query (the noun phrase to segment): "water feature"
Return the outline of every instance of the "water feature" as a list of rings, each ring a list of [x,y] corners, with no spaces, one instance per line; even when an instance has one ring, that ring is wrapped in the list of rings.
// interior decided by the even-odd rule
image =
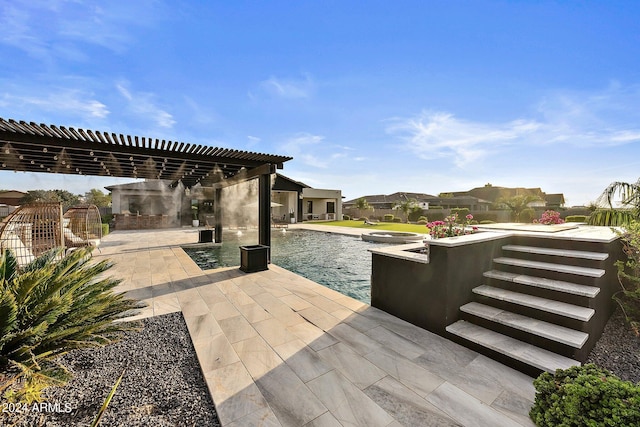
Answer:
[[[366,250],[375,247],[388,246],[383,243],[374,243],[361,240],[359,236],[349,236],[305,230],[291,230],[284,232],[272,232],[271,260],[274,264],[368,304],[370,299],[371,254]],[[257,240],[257,230],[246,230],[240,235],[234,231],[224,232],[222,246],[210,248],[183,248],[201,268],[206,269],[240,265],[240,253],[239,246],[256,244]]]

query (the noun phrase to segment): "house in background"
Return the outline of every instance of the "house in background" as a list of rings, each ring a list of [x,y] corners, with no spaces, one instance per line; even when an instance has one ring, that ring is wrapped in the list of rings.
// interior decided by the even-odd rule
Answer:
[[[272,188],[272,216],[274,220],[289,221],[292,217],[297,222],[309,220],[338,220],[342,219],[342,211],[343,207],[341,190],[317,189],[311,187],[301,182],[292,179],[277,173]],[[278,204],[283,206],[276,206]]]
[[[368,195],[363,197],[374,210],[381,213],[392,212],[394,207],[403,202],[410,200],[414,200],[420,209],[427,210],[434,207],[442,207],[443,209],[460,208],[467,208],[472,211],[485,211],[489,209],[491,202],[467,195],[452,195],[449,197],[439,197],[423,193],[398,192],[388,195]],[[359,198],[348,201],[343,204],[345,210],[353,208]]]
[[[564,207],[565,203],[564,195],[561,193],[547,194],[539,188],[509,187],[502,187],[489,184],[482,187],[477,187],[467,191],[457,192],[451,192],[455,196],[471,196],[486,200],[494,204],[501,198],[508,198],[516,196],[537,196],[542,199],[539,201],[530,202],[529,206],[535,208],[539,208],[556,209]]]
[[[18,207],[21,203],[22,198],[27,195],[27,193],[15,190],[10,190],[6,191],[0,191],[0,218],[6,217]]]
[[[214,189],[207,187],[195,186],[188,190],[180,183],[172,187],[170,181],[150,180],[146,181],[104,187],[112,193],[112,211],[116,222],[115,229],[161,228],[191,225],[193,219],[198,219],[201,225],[213,224],[214,202]],[[342,198],[340,190],[315,189],[303,183],[291,179],[277,173],[273,181],[271,197],[271,211],[272,219],[277,222],[285,222],[309,220],[333,220],[342,218]],[[222,191],[237,191],[237,195],[232,194],[227,199],[227,205],[222,207],[223,216],[230,226],[244,226],[251,223],[253,216],[257,216],[257,189],[250,182],[226,188]]]

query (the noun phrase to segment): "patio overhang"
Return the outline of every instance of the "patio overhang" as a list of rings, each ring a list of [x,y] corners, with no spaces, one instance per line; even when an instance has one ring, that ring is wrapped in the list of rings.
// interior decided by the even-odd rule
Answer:
[[[259,243],[270,246],[270,176],[292,157],[237,150],[161,139],[87,130],[78,128],[41,124],[0,118],[0,170],[127,178],[157,179],[170,180],[176,185],[181,182],[187,189],[198,184],[215,188],[217,204],[221,204],[220,193],[222,188],[253,179],[259,179]],[[222,239],[222,223],[218,214],[216,224],[216,238]]]
[[[199,183],[206,186],[227,186],[221,183],[230,178],[236,177],[235,183],[239,183],[238,174],[247,174],[250,180],[260,174],[250,171],[261,166],[271,169],[282,169],[284,163],[292,157],[236,150],[167,140],[80,129],[71,127],[39,124],[0,118],[0,170],[132,178],[157,179],[168,179],[176,183],[181,182],[186,187],[191,187]]]

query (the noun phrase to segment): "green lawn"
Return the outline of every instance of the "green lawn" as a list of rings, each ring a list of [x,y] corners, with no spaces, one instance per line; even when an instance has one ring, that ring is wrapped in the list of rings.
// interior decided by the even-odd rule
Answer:
[[[392,231],[406,232],[410,232],[422,234],[427,234],[428,230],[425,225],[408,224],[400,223],[381,222],[375,225],[366,225],[364,221],[344,220],[343,221],[317,222],[319,224],[331,226],[337,226],[357,228],[376,230],[376,229]]]

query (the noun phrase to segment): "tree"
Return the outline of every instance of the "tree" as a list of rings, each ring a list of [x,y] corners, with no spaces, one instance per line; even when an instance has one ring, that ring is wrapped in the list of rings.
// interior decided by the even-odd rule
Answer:
[[[514,220],[519,223],[520,220],[520,214],[526,209],[531,202],[543,200],[539,196],[535,195],[517,195],[510,197],[505,197],[498,199],[498,203],[503,205],[507,207],[514,215]]]
[[[635,220],[640,220],[640,179],[634,183],[618,182],[611,183],[597,199],[596,204],[599,208],[594,211],[590,216],[588,221],[589,225],[614,226],[628,225]],[[622,208],[613,208],[613,200],[616,196],[620,196]]]
[[[454,197],[453,193],[446,193],[442,192],[438,194],[439,199],[440,198],[452,198]]]
[[[56,189],[58,190],[33,190],[27,191],[27,194],[23,197],[21,202],[24,204],[40,202],[51,202],[53,203],[58,202],[62,203],[63,209],[65,210],[72,206],[76,205],[80,203],[80,196],[72,194],[69,191]]]
[[[368,204],[367,200],[363,197],[360,197],[362,198],[357,199],[354,205],[354,206],[358,211],[358,217],[360,217],[361,216],[363,211],[369,211],[373,212],[374,208]]]
[[[85,201],[87,204],[91,204],[95,205],[99,207],[107,207],[111,205],[112,198],[110,194],[105,194],[100,190],[95,188],[85,193]]]
[[[417,201],[414,199],[408,199],[406,200],[401,202],[397,202],[393,207],[394,210],[398,210],[404,213],[406,222],[408,222],[408,217],[410,212],[412,212],[418,205]]]

